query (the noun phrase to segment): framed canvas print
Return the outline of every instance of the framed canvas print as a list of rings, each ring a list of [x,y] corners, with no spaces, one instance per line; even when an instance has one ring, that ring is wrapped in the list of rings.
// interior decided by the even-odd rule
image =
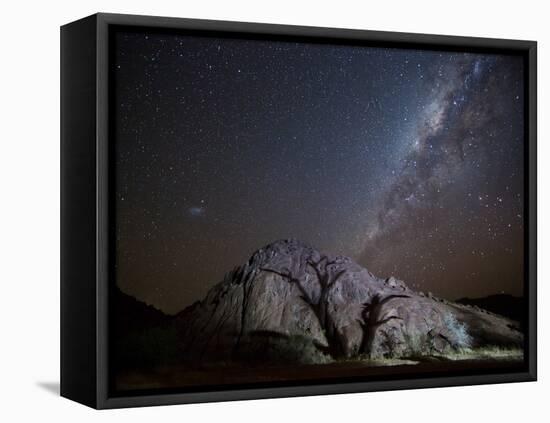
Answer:
[[[96,408],[103,408],[536,380],[536,42],[532,42],[103,14],[97,14],[61,27],[61,152],[62,158],[61,395]]]

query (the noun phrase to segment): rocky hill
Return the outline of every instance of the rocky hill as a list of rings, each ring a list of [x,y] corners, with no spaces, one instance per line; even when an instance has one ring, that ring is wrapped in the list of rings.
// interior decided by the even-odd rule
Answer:
[[[223,281],[211,289],[204,300],[190,306],[175,317],[176,339],[181,357],[192,362],[225,362],[239,360],[262,363],[269,362],[323,363],[336,359],[360,356],[373,358],[386,357],[406,357],[441,354],[455,350],[491,346],[522,347],[523,336],[516,322],[476,307],[451,302],[409,289],[404,282],[393,277],[386,279],[378,278],[349,258],[322,253],[296,240],[281,240],[256,251],[248,262],[228,273]]]

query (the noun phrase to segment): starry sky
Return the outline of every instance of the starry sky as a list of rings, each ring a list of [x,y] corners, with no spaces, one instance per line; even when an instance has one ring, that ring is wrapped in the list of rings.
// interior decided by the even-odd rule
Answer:
[[[115,154],[116,281],[122,290],[171,314],[198,300],[233,267],[244,263],[255,250],[278,239],[297,238],[321,250],[349,256],[380,277],[395,276],[406,281],[409,287],[451,299],[502,293],[523,295],[524,171],[524,70],[521,56],[358,46],[119,30],[113,36],[114,53],[112,59]]]

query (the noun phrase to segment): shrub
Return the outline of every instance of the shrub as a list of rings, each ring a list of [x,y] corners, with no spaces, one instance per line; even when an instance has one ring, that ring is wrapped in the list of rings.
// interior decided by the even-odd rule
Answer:
[[[449,313],[444,316],[444,323],[448,330],[449,334],[449,339],[453,347],[458,348],[470,348],[472,343],[472,337],[468,333],[466,324],[458,321],[453,313]]]

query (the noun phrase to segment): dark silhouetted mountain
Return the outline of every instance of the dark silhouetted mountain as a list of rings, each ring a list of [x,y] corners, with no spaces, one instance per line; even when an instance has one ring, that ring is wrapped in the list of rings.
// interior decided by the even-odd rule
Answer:
[[[147,327],[164,325],[172,321],[171,317],[153,306],[145,303],[123,292],[117,286],[113,291],[113,306],[116,311],[113,315],[115,330],[120,332],[136,330],[140,330]]]
[[[480,308],[516,321],[524,328],[525,303],[522,297],[517,297],[505,294],[496,294],[480,298],[462,298],[457,300],[456,302],[462,304],[479,307]]]
[[[120,289],[115,288],[112,295],[111,310],[111,339],[114,345],[113,356],[114,363],[117,368],[143,368],[175,361],[179,358],[177,348],[178,342],[173,324],[174,318],[153,307],[142,302],[124,293]]]

